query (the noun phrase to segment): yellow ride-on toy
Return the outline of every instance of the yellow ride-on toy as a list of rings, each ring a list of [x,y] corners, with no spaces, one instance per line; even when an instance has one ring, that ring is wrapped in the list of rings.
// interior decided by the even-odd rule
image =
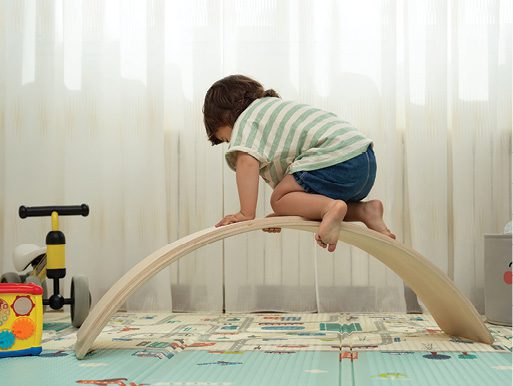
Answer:
[[[50,206],[30,207],[20,206],[18,215],[22,218],[30,217],[51,216],[51,230],[46,237],[46,247],[30,244],[23,244],[16,247],[14,255],[14,267],[21,273],[13,272],[8,272],[2,275],[0,281],[14,283],[31,282],[43,287],[43,306],[49,306],[55,310],[61,309],[65,304],[70,306],[72,324],[76,327],[80,327],[88,315],[91,303],[91,298],[87,276],[79,275],[72,277],[70,298],[65,298],[60,294],[59,279],[64,278],[66,273],[65,262],[65,236],[59,229],[58,216],[80,215],[88,217],[89,207],[85,204],[74,206]],[[47,291],[46,278],[53,280],[53,294],[48,296]],[[31,269],[27,273],[23,273],[30,265]]]

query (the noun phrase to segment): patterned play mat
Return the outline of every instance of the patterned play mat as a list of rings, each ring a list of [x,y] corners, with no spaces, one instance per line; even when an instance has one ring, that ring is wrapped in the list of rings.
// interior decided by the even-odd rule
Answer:
[[[492,346],[444,335],[429,315],[340,313],[318,314],[279,314],[273,313],[233,314],[116,313],[95,343],[93,351],[81,362],[76,359],[73,351],[77,330],[71,326],[68,314],[61,312],[47,312],[45,316],[41,356],[0,359],[0,386],[46,385],[160,385],[266,385],[317,385],[321,386],[338,385],[359,386],[374,385],[455,386],[460,385],[499,386],[512,384],[512,331],[510,327],[487,325],[496,340]]]

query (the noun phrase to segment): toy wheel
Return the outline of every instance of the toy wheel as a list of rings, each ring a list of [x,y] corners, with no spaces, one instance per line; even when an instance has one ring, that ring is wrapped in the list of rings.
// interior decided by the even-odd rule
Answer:
[[[7,272],[1,276],[0,282],[5,283],[21,283],[22,281],[19,274],[15,272]]]
[[[42,287],[43,291],[42,299],[46,299],[48,298],[47,291],[47,287],[46,280],[41,283],[40,279],[38,277],[29,275],[29,276],[26,277],[25,282],[26,283],[33,283]],[[43,311],[46,311],[47,307],[48,306],[43,305]]]
[[[84,275],[80,275],[72,277],[71,288],[71,318],[73,326],[79,328],[82,324],[86,318],[89,312],[91,301],[89,290],[88,279]]]

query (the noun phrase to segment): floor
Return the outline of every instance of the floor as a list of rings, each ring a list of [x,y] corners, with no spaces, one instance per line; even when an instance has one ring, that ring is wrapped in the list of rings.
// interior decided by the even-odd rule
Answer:
[[[73,350],[77,330],[71,326],[68,314],[63,312],[47,312],[45,316],[42,344],[43,350],[40,356],[8,358],[0,359],[0,384],[4,386],[45,385],[165,385],[347,385],[356,386],[379,385],[498,386],[512,384],[512,328],[487,324],[496,340],[491,346],[444,335],[429,315],[340,313],[318,314],[278,314],[272,313],[236,314],[116,313],[95,343],[94,350],[82,361],[76,360]]]

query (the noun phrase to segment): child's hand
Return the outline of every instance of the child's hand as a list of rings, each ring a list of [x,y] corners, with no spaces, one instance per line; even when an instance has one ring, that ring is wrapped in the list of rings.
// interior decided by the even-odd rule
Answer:
[[[239,212],[234,214],[225,216],[222,220],[215,225],[215,227],[218,227],[244,221],[252,220],[256,217],[254,216],[250,216],[242,214],[244,213]]]

